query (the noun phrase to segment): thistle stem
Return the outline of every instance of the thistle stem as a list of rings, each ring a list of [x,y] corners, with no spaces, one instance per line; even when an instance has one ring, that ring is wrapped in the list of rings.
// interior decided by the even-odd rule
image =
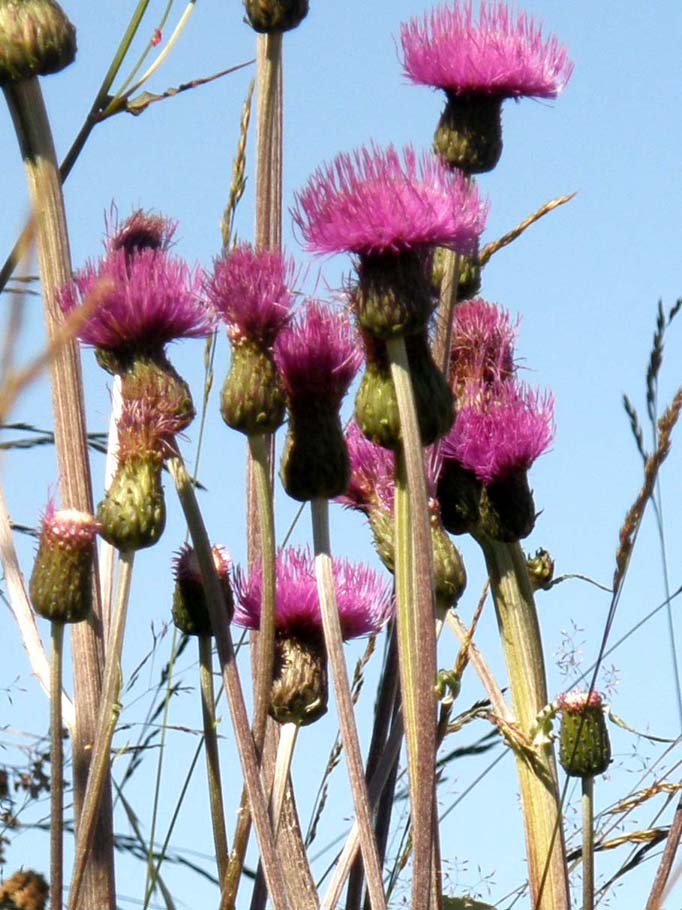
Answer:
[[[278,747],[273,785],[270,800],[270,811],[273,828],[276,837],[279,830],[284,799],[292,761],[299,730],[298,724],[289,723],[282,725]]]
[[[387,346],[400,417],[402,444],[396,460],[395,528],[397,620],[401,691],[406,733],[414,852],[414,866],[412,886],[412,905],[427,910],[438,896],[432,892],[432,869],[433,843],[438,831],[434,825],[436,740],[436,701],[435,690],[436,668],[435,605],[432,546],[422,449],[404,339],[389,340]]]
[[[249,725],[227,615],[227,608],[217,575],[209,540],[198,505],[191,479],[179,454],[168,460],[169,471],[173,477],[201,571],[227,696],[254,823],[256,829],[268,887],[275,910],[286,910],[290,907],[281,866],[278,860],[265,797],[259,776],[259,758]]]
[[[23,158],[35,217],[46,322],[50,339],[55,337],[63,320],[55,292],[71,278],[72,269],[60,176],[49,122],[38,80],[34,77],[4,89]],[[76,340],[60,346],[51,366],[55,437],[63,506],[92,513],[93,508],[79,349]],[[102,688],[103,646],[98,630],[101,614],[96,565],[94,571],[93,618],[77,625],[72,634],[73,670],[77,721],[72,745],[76,815],[79,819],[88,774],[90,751],[96,735]],[[87,869],[86,896],[88,906],[114,910],[115,896],[111,795],[109,782],[105,780],[97,818],[92,857]]]
[[[343,648],[343,641],[335,590],[329,533],[329,505],[327,499],[315,498],[311,503],[315,568],[323,625],[324,636],[333,678],[340,727],[359,830],[363,860],[366,871],[368,888],[372,910],[382,910],[386,907],[380,862],[372,822],[372,817],[363,766]]]
[[[530,735],[538,714],[548,702],[543,652],[539,626],[524,555],[519,544],[504,544],[479,536],[478,541],[485,556],[508,674],[516,725],[522,734]],[[517,752],[516,757],[525,827],[530,886],[533,910],[566,910],[570,906],[563,832],[555,762],[551,743],[537,748],[532,767],[526,756]]]
[[[593,801],[594,777],[590,775],[582,778],[582,853],[583,875],[583,910],[593,910],[594,904],[594,824]]]
[[[50,759],[51,767],[50,790],[51,807],[50,830],[50,849],[51,853],[50,872],[50,886],[51,906],[57,910],[61,910],[63,903],[63,780],[64,763],[62,711],[62,662],[63,656],[64,622],[54,621],[51,624],[52,650],[51,660],[50,727]]]
[[[270,434],[249,437],[249,500],[255,498],[255,509],[249,509],[250,540],[259,542],[257,546],[251,546],[251,565],[260,564],[263,581],[262,604],[259,631],[254,637],[256,643],[254,709],[252,728],[255,745],[260,759],[265,737],[270,691],[273,675],[275,631],[276,565],[276,550],[270,454],[272,438]],[[234,908],[250,834],[251,820],[247,795],[245,789],[242,794],[240,809],[221,902],[221,909]]]
[[[449,373],[451,355],[454,314],[457,301],[457,296],[461,263],[461,255],[451,250],[445,250],[443,260],[443,277],[441,281],[437,331],[434,347],[434,358],[446,379]]]
[[[121,554],[117,594],[107,646],[107,655],[98,728],[94,743],[89,775],[77,831],[74,869],[71,884],[69,906],[72,910],[76,910],[89,857],[103,789],[108,779],[110,767],[110,750],[120,711],[118,700],[122,684],[121,659],[135,553],[129,552]]]
[[[228,849],[223,801],[218,742],[216,729],[215,698],[213,675],[212,641],[210,636],[200,634],[198,641],[200,668],[201,697],[208,786],[216,862],[221,886],[224,881],[227,867]]]

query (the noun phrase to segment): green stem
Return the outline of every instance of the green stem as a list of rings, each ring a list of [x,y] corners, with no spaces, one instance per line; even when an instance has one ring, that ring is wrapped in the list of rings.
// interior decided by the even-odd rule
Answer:
[[[63,319],[56,292],[71,278],[71,261],[60,176],[49,122],[38,80],[33,78],[4,89],[24,161],[37,234],[41,278],[48,335],[52,341],[59,332]],[[93,507],[80,355],[77,342],[72,340],[61,347],[50,365],[56,446],[63,506],[92,513]],[[88,775],[90,749],[95,739],[102,688],[103,647],[99,630],[101,610],[97,569],[95,565],[93,618],[77,625],[72,634],[72,654],[77,723],[73,744],[74,796],[78,820]],[[109,782],[105,779],[96,824],[95,839],[86,885],[86,902],[103,910],[115,907],[115,895],[111,795]]]
[[[453,250],[446,250],[443,259],[443,277],[441,281],[437,331],[434,347],[434,359],[446,378],[449,373],[452,344],[453,323],[458,291],[461,256]]]
[[[216,728],[215,699],[213,680],[212,637],[201,635],[198,639],[200,666],[201,694],[208,785],[216,860],[220,882],[224,881],[227,865],[228,849],[223,802],[218,743]]]
[[[108,642],[99,721],[94,744],[87,784],[77,831],[75,856],[69,903],[70,910],[76,910],[90,853],[103,790],[109,778],[110,764],[110,750],[120,711],[118,700],[122,684],[121,659],[135,553],[121,553],[117,595]]]
[[[63,782],[64,763],[62,711],[62,668],[64,629],[64,622],[54,621],[51,625],[52,647],[50,685],[50,737],[51,747],[50,754],[51,772],[50,787],[51,809],[50,836],[51,861],[50,868],[50,890],[51,906],[57,910],[61,910],[63,903]]]
[[[336,597],[329,533],[329,500],[317,498],[311,502],[315,568],[323,625],[324,636],[335,689],[339,722],[359,830],[363,861],[366,871],[368,889],[373,910],[381,910],[386,907],[381,869],[374,831],[360,747],[343,649],[343,640]]]
[[[516,725],[522,734],[531,735],[538,714],[548,701],[543,652],[539,626],[524,555],[519,543],[505,544],[482,537],[477,539],[484,553],[493,595],[508,674]],[[517,752],[516,757],[525,827],[530,886],[533,910],[566,910],[570,907],[564,839],[553,750],[550,744],[537,748],[532,766],[525,755]]]
[[[257,50],[257,77],[258,115],[256,169],[256,247],[275,249],[281,247],[282,192],[282,34],[259,35]]]
[[[254,740],[260,758],[264,744],[273,671],[275,636],[276,550],[272,486],[270,478],[270,465],[271,435],[249,436],[249,453],[250,475],[253,485],[250,492],[255,500],[255,509],[249,509],[251,533],[251,539],[259,543],[253,550],[252,570],[259,564],[262,573],[263,585],[262,604],[259,631],[253,637],[256,643],[255,676],[255,705],[252,726]],[[247,795],[245,790],[241,797],[240,809],[221,902],[221,909],[234,908],[250,836],[251,820]]]
[[[427,910],[433,901],[434,910],[438,906],[439,896],[432,888],[432,858],[437,829],[435,824],[436,698],[435,692],[436,664],[435,608],[432,546],[422,450],[404,339],[393,339],[387,345],[400,416],[402,445],[397,457],[395,515],[397,620],[401,689],[406,732],[414,854],[412,889],[412,905]]]
[[[259,776],[259,758],[249,725],[227,615],[227,607],[217,575],[209,540],[198,505],[191,479],[179,454],[168,460],[169,471],[173,477],[201,571],[227,695],[253,819],[259,842],[267,883],[275,910],[286,910],[289,906],[283,872],[278,860],[265,797]]]
[[[582,777],[582,853],[583,875],[583,910],[593,910],[594,904],[594,825],[593,802],[594,776]]]

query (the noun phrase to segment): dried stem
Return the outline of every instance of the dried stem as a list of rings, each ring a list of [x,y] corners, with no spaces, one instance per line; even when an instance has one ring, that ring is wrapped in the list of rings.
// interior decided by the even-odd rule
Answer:
[[[59,621],[52,621],[51,626],[52,645],[51,664],[50,728],[50,799],[51,803],[50,824],[50,894],[51,906],[58,910],[63,907],[63,784],[64,762],[62,712],[62,674],[64,623]]]
[[[327,500],[318,498],[311,501],[315,568],[325,641],[333,678],[341,735],[347,762],[349,777],[360,834],[360,840],[372,910],[381,910],[386,907],[381,869],[372,822],[371,813],[345,660],[343,652],[343,641],[335,590],[329,533],[329,505]]]
[[[227,867],[228,849],[223,801],[218,742],[216,728],[215,697],[213,677],[212,643],[210,635],[199,635],[198,640],[200,671],[202,712],[209,796],[214,843],[219,880],[224,882]]]
[[[461,256],[453,250],[445,250],[443,260],[443,277],[441,282],[438,315],[437,332],[434,347],[434,359],[444,376],[448,377],[451,356],[453,323],[458,291],[461,260]]]
[[[71,263],[60,176],[48,119],[37,77],[4,89],[25,165],[37,229],[40,268],[48,332],[52,340],[63,320],[56,296],[58,289],[71,278]],[[80,359],[77,342],[63,345],[51,365],[51,373],[56,445],[63,507],[92,513],[93,509]],[[77,721],[73,743],[74,793],[78,819],[88,774],[90,750],[95,738],[101,693],[102,660],[101,609],[95,566],[95,591],[93,617],[90,621],[77,624],[72,637],[73,667]],[[103,909],[115,907],[114,865],[110,783],[106,779],[98,812],[93,850],[86,883],[86,904]]]
[[[559,207],[569,202],[575,197],[576,193],[572,193],[554,199],[541,206],[537,211],[526,218],[515,228],[495,241],[485,247],[480,256],[480,263],[481,267],[485,266],[491,257],[502,248],[510,244],[515,240],[529,227],[550,212]]]
[[[435,691],[436,669],[435,605],[432,547],[421,441],[417,424],[413,393],[404,341],[397,338],[388,342],[387,346],[399,410],[403,445],[397,457],[395,515],[397,619],[401,690],[406,732],[414,849],[412,905],[426,910],[437,896],[431,893],[433,844],[438,832],[434,827],[436,739],[436,700]]]
[[[135,553],[121,553],[116,602],[108,641],[100,716],[92,753],[91,763],[77,832],[74,867],[71,883],[69,905],[70,910],[77,910],[82,887],[89,860],[102,793],[109,778],[111,745],[121,709],[118,700],[122,684],[121,659]]]

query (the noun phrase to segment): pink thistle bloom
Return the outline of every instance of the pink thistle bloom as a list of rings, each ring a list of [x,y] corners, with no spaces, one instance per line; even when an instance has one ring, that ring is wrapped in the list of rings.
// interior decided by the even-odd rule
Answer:
[[[290,288],[294,280],[294,261],[277,251],[265,250],[256,250],[246,243],[231,250],[215,260],[213,275],[207,276],[206,289],[209,302],[217,314],[226,324],[230,341],[253,340],[269,346],[289,319],[292,294]]]
[[[187,427],[187,421],[173,412],[158,406],[156,401],[145,398],[138,399],[124,399],[122,411],[117,423],[118,439],[118,462],[124,464],[137,458],[148,458],[160,462],[171,454],[173,442],[177,434]]]
[[[365,437],[357,423],[353,421],[346,430],[345,437],[351,464],[351,478],[346,493],[337,497],[336,501],[350,508],[367,513],[374,507],[380,507],[387,511],[393,511],[395,456],[391,450],[374,444]]]
[[[401,32],[404,70],[413,82],[443,89],[453,96],[482,95],[499,98],[520,97],[555,98],[567,84],[573,69],[566,50],[554,36],[544,39],[541,25],[524,13],[513,13],[504,2],[481,2],[478,22],[474,20],[473,3],[469,1],[438,6],[422,17],[415,17],[402,25]]]
[[[52,545],[71,551],[79,551],[89,548],[93,543],[100,527],[99,522],[89,513],[73,509],[56,509],[54,500],[49,499],[42,519],[41,536]]]
[[[457,391],[460,384],[472,380],[480,380],[487,383],[509,379],[515,374],[514,351],[519,320],[513,323],[509,313],[496,305],[479,298],[459,303],[455,309],[452,344],[451,378]]]
[[[60,293],[60,302],[63,312],[69,313],[89,298],[95,302],[95,308],[78,333],[81,341],[106,350],[135,352],[156,351],[172,340],[187,337],[204,337],[212,331],[214,321],[200,298],[200,280],[183,260],[168,255],[161,250],[145,248],[131,255],[124,246],[95,263],[88,263]]]
[[[519,471],[528,470],[536,459],[548,449],[554,437],[554,400],[551,394],[538,392],[518,383],[502,382],[487,386],[480,382],[470,384],[461,400],[454,427],[443,443],[443,456],[457,461],[487,485],[500,481]]]
[[[277,338],[275,346],[275,360],[280,371],[284,388],[292,402],[302,399],[319,399],[334,410],[338,409],[362,362],[362,352],[356,330],[346,312],[332,309],[315,300],[309,300]]]
[[[604,708],[604,700],[602,694],[596,690],[586,691],[575,690],[559,695],[557,702],[560,710],[570,713],[580,714],[587,709]]]
[[[348,154],[339,154],[331,164],[317,169],[304,189],[297,193],[294,220],[302,232],[308,251],[324,254],[347,251],[361,255],[396,254],[434,245],[450,248],[465,254],[473,253],[486,221],[487,207],[481,202],[477,188],[460,174],[447,168],[432,154],[418,155],[412,147],[406,148],[401,155],[392,145],[384,151],[373,145]]]
[[[275,629],[284,636],[297,636],[322,635],[322,621],[314,567],[314,557],[308,549],[288,548],[279,552],[276,563],[277,583]],[[394,611],[390,584],[364,564],[355,564],[343,559],[334,559],[333,568],[340,621],[344,640],[378,632]],[[238,568],[235,573],[235,596],[238,603],[234,617],[235,624],[254,629],[259,628],[262,597],[262,578],[258,570],[247,578]]]

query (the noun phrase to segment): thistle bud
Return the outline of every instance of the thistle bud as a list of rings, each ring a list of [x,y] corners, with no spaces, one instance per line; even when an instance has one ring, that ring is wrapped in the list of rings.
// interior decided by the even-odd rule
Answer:
[[[309,10],[308,0],[245,0],[245,7],[249,23],[256,32],[269,34],[280,33],[296,28],[306,16]]]
[[[527,566],[530,581],[534,591],[541,590],[547,590],[551,589],[555,566],[554,561],[548,551],[541,548],[536,550],[535,557],[527,557]]]
[[[95,540],[98,524],[90,514],[71,509],[55,511],[54,504],[50,503],[44,516],[39,546],[29,586],[30,595],[34,608],[39,615],[52,621],[67,623],[80,622],[88,617],[92,603],[92,564],[95,551]]]
[[[259,435],[274,432],[283,423],[285,414],[285,397],[280,378],[271,351],[247,341],[233,345],[231,366],[222,389],[220,409],[223,419],[228,426],[247,435]]]
[[[196,554],[191,546],[185,545],[175,556],[173,565],[176,583],[173,598],[172,612],[174,624],[184,634],[198,636],[212,636],[212,627],[201,572]],[[218,579],[225,599],[230,622],[234,611],[234,603],[229,576],[230,560],[227,548],[220,546],[212,546],[212,553]]]
[[[98,508],[97,517],[101,527],[101,536],[122,552],[136,551],[151,546],[157,542],[165,528],[166,514],[164,495],[161,478],[162,472],[162,459],[150,453],[147,457],[133,456],[120,463],[111,484]]]
[[[279,723],[294,723],[300,726],[311,724],[327,712],[328,697],[327,657],[323,637],[315,635],[305,638],[287,635],[279,635],[275,643],[275,659],[269,713]]]
[[[23,81],[35,76],[59,72],[74,60],[76,52],[76,33],[74,27],[58,4],[52,0],[0,0],[0,85],[4,86]]]
[[[45,910],[49,892],[49,886],[42,874],[29,869],[24,869],[15,873],[0,884],[0,907],[10,910]]]
[[[562,714],[560,733],[559,761],[566,773],[570,776],[585,778],[601,774],[607,770],[611,759],[611,751],[609,737],[605,719],[602,696],[596,691],[590,692],[575,692],[563,694],[558,698],[559,708]]]

